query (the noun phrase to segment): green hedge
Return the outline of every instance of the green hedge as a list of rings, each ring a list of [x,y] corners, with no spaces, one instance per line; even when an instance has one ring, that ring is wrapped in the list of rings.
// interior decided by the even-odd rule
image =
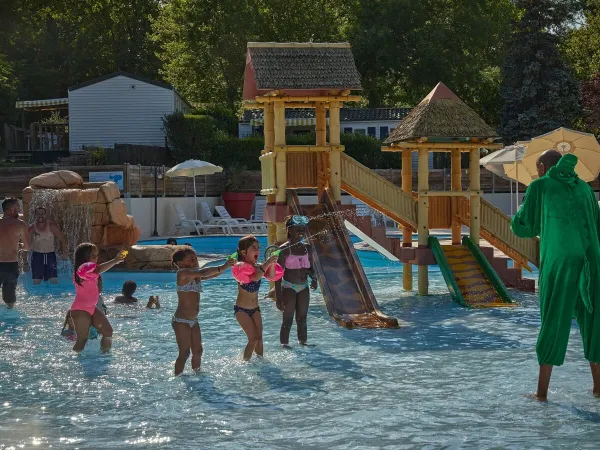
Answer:
[[[264,140],[262,136],[239,138],[230,135],[221,126],[217,126],[217,119],[207,115],[185,115],[177,113],[165,118],[164,123],[169,149],[176,164],[188,159],[198,159],[207,161],[227,168],[233,165],[245,165],[249,171],[260,169],[259,155],[264,146]],[[401,168],[401,156],[396,153],[385,153],[381,151],[382,142],[372,137],[354,134],[341,134],[341,143],[345,148],[347,154],[368,167],[374,169]],[[315,134],[304,134],[287,136],[286,140],[289,145],[310,145],[315,143]]]

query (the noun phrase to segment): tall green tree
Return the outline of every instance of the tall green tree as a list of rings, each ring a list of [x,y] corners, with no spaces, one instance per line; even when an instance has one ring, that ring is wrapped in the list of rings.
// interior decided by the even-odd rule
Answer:
[[[349,36],[357,63],[363,79],[363,86],[369,106],[396,105],[411,106],[420,101],[437,82],[442,81],[450,87],[465,101],[476,108],[485,119],[493,123],[497,123],[501,100],[499,95],[500,67],[507,49],[505,42],[511,28],[511,22],[518,12],[510,0],[424,0],[417,2],[409,0],[361,0],[354,3],[349,29]]]
[[[579,86],[559,49],[561,34],[564,30],[565,22],[571,19],[576,11],[568,8],[567,1],[551,0],[517,0],[516,5],[522,9],[523,13],[511,40],[511,45],[502,68],[503,81],[501,91],[505,102],[502,112],[500,132],[506,142],[528,139],[562,126],[570,126],[579,115]]]
[[[563,45],[563,50],[578,78],[588,80],[596,75],[600,73],[600,0],[587,0],[583,12],[584,22],[576,27],[571,28]]]

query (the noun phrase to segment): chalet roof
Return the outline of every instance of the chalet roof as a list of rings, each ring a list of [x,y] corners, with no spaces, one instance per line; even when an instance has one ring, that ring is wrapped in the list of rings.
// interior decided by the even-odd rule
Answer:
[[[340,122],[375,121],[394,121],[403,119],[411,110],[411,108],[340,108]],[[286,119],[310,119],[315,118],[315,110],[312,108],[308,109],[286,109],[285,114]],[[251,109],[245,110],[240,122],[250,122],[252,121],[259,122],[263,121],[264,113],[263,109]]]
[[[356,67],[349,43],[250,43],[248,45],[248,62],[252,65],[257,90],[283,90],[287,89],[304,90],[327,89],[350,89],[357,90],[361,89],[360,76]]]
[[[497,137],[497,134],[493,128],[486,124],[482,118],[472,109],[463,102],[446,86],[440,82],[403,120],[390,134],[385,143],[392,143],[417,139],[422,137],[433,138],[457,139],[474,137],[485,138]]]
[[[73,91],[110,79],[120,76],[122,76],[146,83],[150,84],[170,90],[174,90],[173,86],[169,84],[163,82],[157,81],[144,77],[134,74],[122,71],[118,71],[112,73],[101,76],[78,84],[73,86],[69,87],[68,91]]]

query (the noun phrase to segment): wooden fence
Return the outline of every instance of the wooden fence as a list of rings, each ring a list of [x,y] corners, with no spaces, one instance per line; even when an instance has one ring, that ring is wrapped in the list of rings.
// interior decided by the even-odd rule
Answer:
[[[89,181],[89,172],[107,172],[122,171],[124,188],[122,194],[134,197],[154,197],[154,176],[151,166],[145,166],[124,164],[120,165],[58,167],[62,170],[71,170],[80,174],[85,181]],[[30,179],[38,175],[55,170],[53,166],[44,167],[22,167],[0,168],[0,198],[10,196],[21,197],[23,189],[28,186]],[[189,178],[167,178],[163,176],[157,179],[157,190],[159,196],[179,197],[180,196],[193,196],[193,180]],[[196,189],[197,195],[202,196],[206,192],[206,196],[220,196],[224,190],[227,178],[223,172],[214,175],[196,177]],[[501,192],[509,192],[509,182],[482,168],[481,173],[481,187],[484,193]],[[432,170],[429,177],[430,191],[450,190],[450,170]],[[241,190],[247,192],[260,192],[262,186],[261,171],[247,171],[244,176]],[[401,171],[394,169],[382,169],[374,171],[396,185],[401,186]],[[463,170],[462,184],[464,190],[468,190],[468,172]],[[417,190],[416,172],[413,177],[413,191]],[[591,184],[597,192],[599,188],[598,180]],[[314,190],[300,190],[300,193],[314,193]],[[162,173],[169,169],[165,166],[160,166]],[[521,185],[519,191],[524,192],[526,187]]]

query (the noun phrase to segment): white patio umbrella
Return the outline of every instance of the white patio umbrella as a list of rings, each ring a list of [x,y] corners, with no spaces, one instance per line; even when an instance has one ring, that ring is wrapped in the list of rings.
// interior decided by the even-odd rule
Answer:
[[[193,177],[194,195],[194,206],[196,203],[196,190],[195,177],[202,175],[209,175],[223,171],[223,168],[207,162],[198,160],[188,160],[173,167],[166,172],[165,176],[172,178],[173,177]],[[195,206],[196,220],[198,219],[197,209]],[[206,196],[206,177],[205,180],[205,189],[204,196]]]
[[[503,178],[511,180],[511,196],[512,198],[512,179],[516,180],[515,200],[515,204],[518,210],[518,186],[519,182],[528,185],[532,180],[531,175],[526,171],[521,170],[521,174],[519,174],[519,167],[523,158],[527,148],[524,142],[519,142],[514,145],[505,147],[481,159],[480,164],[495,174]],[[511,198],[511,214],[513,214],[513,202]]]

